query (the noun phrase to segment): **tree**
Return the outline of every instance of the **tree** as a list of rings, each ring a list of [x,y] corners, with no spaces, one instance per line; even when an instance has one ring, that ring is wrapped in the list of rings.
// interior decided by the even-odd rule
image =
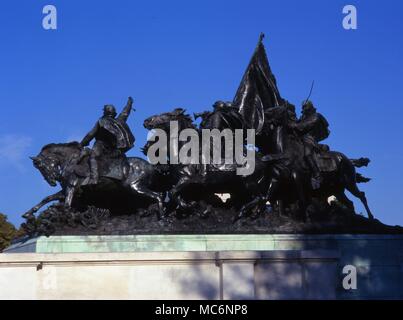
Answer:
[[[0,252],[5,249],[5,248],[11,244],[11,240],[17,236],[17,230],[14,226],[14,225],[7,221],[7,216],[1,213],[0,214]]]

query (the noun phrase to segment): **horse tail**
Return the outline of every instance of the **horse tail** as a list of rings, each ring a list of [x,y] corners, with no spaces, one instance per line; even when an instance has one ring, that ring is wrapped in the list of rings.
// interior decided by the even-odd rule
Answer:
[[[370,162],[370,159],[365,157],[362,157],[358,159],[350,159],[351,163],[356,167],[359,168],[363,167],[367,167]]]
[[[356,173],[356,182],[359,183],[367,183],[371,181],[371,178],[368,178],[359,173]]]
[[[357,185],[358,179],[365,178],[360,175],[356,173],[355,167],[353,162],[344,155],[340,153],[341,157],[341,162],[340,160],[341,168],[341,173],[343,177],[344,181],[345,187],[348,191],[361,201],[365,208],[369,219],[373,219],[374,217],[368,205],[367,199],[365,193],[360,190]]]

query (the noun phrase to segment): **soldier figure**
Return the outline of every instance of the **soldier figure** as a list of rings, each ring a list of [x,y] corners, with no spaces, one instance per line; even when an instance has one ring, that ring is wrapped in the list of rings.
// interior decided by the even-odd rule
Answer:
[[[285,104],[287,112],[287,117],[288,123],[294,123],[298,121],[296,113],[295,105],[291,104],[289,101],[285,101]]]
[[[320,150],[318,143],[328,137],[330,133],[328,127],[329,125],[327,121],[321,114],[316,111],[316,109],[311,101],[305,101],[302,106],[302,115],[299,121],[295,123],[291,123],[290,126],[294,128],[302,137],[304,148],[304,156],[312,172],[312,185],[314,189],[319,189],[322,179],[321,173],[316,160],[315,153],[319,152]]]
[[[114,105],[105,105],[103,109],[103,115],[97,122],[92,130],[85,136],[81,142],[81,146],[88,146],[91,141],[95,138],[95,142],[90,155],[90,183],[97,184],[99,179],[98,161],[101,157],[107,155],[117,157],[124,156],[126,152],[134,146],[135,139],[129,127],[126,122],[132,109],[133,99],[129,96],[127,104],[121,113],[116,117],[117,114]]]

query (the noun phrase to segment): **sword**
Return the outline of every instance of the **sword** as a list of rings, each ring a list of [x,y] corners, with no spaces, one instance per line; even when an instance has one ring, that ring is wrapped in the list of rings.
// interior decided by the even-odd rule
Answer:
[[[305,101],[304,100],[303,105],[305,105],[308,101],[312,94],[314,85],[314,81],[313,79],[311,86],[309,94]]]

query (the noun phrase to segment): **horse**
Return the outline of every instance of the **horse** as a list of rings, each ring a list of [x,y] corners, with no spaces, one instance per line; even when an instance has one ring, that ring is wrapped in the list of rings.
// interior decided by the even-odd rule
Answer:
[[[217,129],[221,131],[229,128],[233,130],[236,129],[244,129],[245,124],[242,117],[240,113],[238,112],[232,107],[228,110],[229,107],[223,107],[221,108],[217,108],[212,112],[195,113],[194,118],[196,119],[200,117],[202,119],[199,128],[202,129]]]
[[[268,189],[266,198],[271,198],[269,201],[279,200],[289,202],[298,201],[304,215],[306,207],[310,204],[310,199],[315,198],[326,199],[333,195],[343,204],[350,209],[354,210],[353,202],[346,196],[345,190],[347,190],[362,202],[366,210],[369,219],[373,219],[374,217],[370,209],[364,192],[360,191],[357,185],[357,180],[361,182],[365,182],[365,178],[356,173],[355,166],[359,167],[368,164],[369,159],[363,158],[356,160],[351,160],[341,152],[329,151],[327,146],[323,145],[321,153],[328,162],[332,164],[332,169],[322,173],[323,177],[323,181],[319,189],[313,189],[311,184],[310,171],[304,160],[304,147],[302,142],[298,135],[288,126],[289,116],[285,106],[269,108],[263,129],[256,138],[256,147],[265,154],[281,156],[284,164],[275,172],[279,177],[274,177],[273,182]]]
[[[235,206],[240,207],[255,197],[260,196],[259,191],[265,189],[259,186],[265,181],[265,164],[256,157],[255,162],[255,170],[251,175],[247,176],[236,175],[237,164],[224,164],[220,165],[206,164],[169,164],[169,170],[173,180],[173,187],[170,192],[171,201],[186,209],[192,207],[192,201],[189,203],[184,199],[183,194],[188,199],[200,201],[200,196],[205,199],[210,195],[217,193],[229,193]],[[171,121],[177,121],[179,131],[186,129],[197,129],[189,115],[185,113],[185,109],[176,109],[171,112],[151,116],[144,121],[144,127],[149,130],[159,129],[170,135]],[[205,125],[199,128],[199,130],[206,129],[234,129],[228,127],[231,122],[227,121],[223,113],[215,111],[209,114]],[[149,140],[142,151],[146,153],[151,144]],[[179,150],[183,143],[179,141]],[[170,159],[168,155],[168,163]]]
[[[133,195],[139,196],[149,201],[158,203],[158,209],[157,214],[159,219],[164,214],[165,208],[164,202],[165,196],[165,192],[158,192],[150,189],[157,181],[161,182],[161,173],[153,166],[145,160],[140,158],[120,156],[105,160],[105,165],[100,174],[101,179],[99,183],[95,185],[89,185],[89,168],[88,159],[90,150],[81,146],[78,142],[71,142],[69,143],[49,144],[43,147],[39,154],[35,157],[31,157],[33,164],[40,172],[46,181],[50,186],[56,187],[59,182],[62,190],[45,198],[22,216],[27,219],[33,218],[35,213],[47,203],[58,200],[68,207],[72,206],[74,197],[80,192],[90,198],[94,199],[109,200],[102,198],[108,197],[111,191],[107,189],[110,185],[119,187]],[[105,196],[99,196],[100,192],[106,189]]]

